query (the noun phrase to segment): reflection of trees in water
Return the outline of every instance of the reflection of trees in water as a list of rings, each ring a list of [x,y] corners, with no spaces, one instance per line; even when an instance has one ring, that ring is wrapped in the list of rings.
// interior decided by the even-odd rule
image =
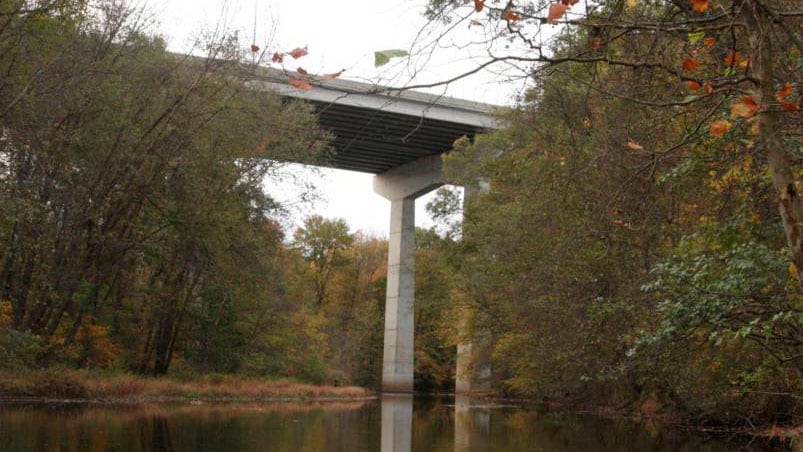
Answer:
[[[311,404],[304,410],[297,405],[288,410],[281,410],[279,405],[232,405],[124,407],[106,408],[97,407],[63,408],[0,406],[0,451],[46,451],[61,452],[108,451],[131,452],[182,452],[202,449],[208,452],[245,452],[269,450],[296,451],[377,451],[382,444],[388,450],[484,451],[489,450],[511,451],[549,450],[559,452],[639,450],[662,451],[729,451],[742,446],[739,439],[714,438],[624,421],[615,421],[589,416],[541,413],[514,407],[493,406],[482,400],[464,406],[459,399],[454,405],[447,399],[408,399],[392,400],[383,407],[379,401],[360,405],[355,409],[338,408],[330,410]],[[774,450],[755,441],[751,446],[755,450]]]

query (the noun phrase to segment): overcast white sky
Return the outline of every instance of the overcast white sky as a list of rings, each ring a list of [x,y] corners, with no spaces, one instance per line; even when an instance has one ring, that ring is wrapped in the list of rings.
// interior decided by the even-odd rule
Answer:
[[[287,51],[297,47],[308,46],[309,55],[289,64],[287,68],[293,70],[300,65],[312,73],[333,73],[345,68],[344,78],[390,84],[399,86],[409,82],[411,74],[415,73],[417,82],[440,80],[463,69],[472,67],[472,57],[464,51],[460,52],[445,49],[435,54],[426,65],[417,63],[421,67],[412,67],[402,62],[378,69],[373,67],[373,51],[389,49],[409,49],[425,22],[423,15],[425,0],[167,0],[159,5],[150,4],[157,14],[159,33],[166,37],[172,51],[187,51],[199,32],[224,24],[229,30],[239,30],[245,45],[253,39],[256,19],[256,43],[264,48]],[[266,181],[266,191],[289,205],[293,214],[289,224],[298,224],[305,215],[316,213],[332,218],[344,217],[352,229],[376,235],[388,235],[390,203],[372,192],[372,175],[360,173],[328,169],[311,172],[295,165],[285,171],[286,179]],[[498,77],[487,73],[433,91],[454,97],[500,105],[509,105],[520,85],[499,83]],[[425,227],[431,224],[424,207],[430,195],[417,200],[416,225]],[[320,196],[317,201],[303,201],[300,180],[314,183]]]

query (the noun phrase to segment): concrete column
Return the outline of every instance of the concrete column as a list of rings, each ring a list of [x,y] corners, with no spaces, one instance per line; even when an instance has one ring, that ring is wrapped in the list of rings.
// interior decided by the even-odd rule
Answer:
[[[381,452],[411,452],[412,436],[413,400],[411,395],[384,394],[381,400]]]
[[[409,393],[413,391],[414,347],[415,250],[415,198],[409,197],[391,201],[391,219],[389,241],[389,254],[387,279],[382,386],[383,392]]]
[[[472,335],[472,328],[474,320],[474,313],[469,307],[464,307],[458,326],[459,334],[461,340],[457,348],[455,393],[467,393],[486,390],[490,389],[490,378],[491,374],[489,342],[474,330]],[[486,181],[479,181],[475,186],[464,186],[464,217],[469,208],[473,198],[479,194],[487,192],[490,188]],[[464,230],[463,235],[469,233]]]
[[[414,211],[416,198],[443,184],[442,163],[439,155],[422,158],[390,170],[374,177],[374,192],[391,201],[391,212],[386,299],[382,386],[383,392],[402,393],[409,393],[413,392],[414,346],[415,248],[415,224]]]

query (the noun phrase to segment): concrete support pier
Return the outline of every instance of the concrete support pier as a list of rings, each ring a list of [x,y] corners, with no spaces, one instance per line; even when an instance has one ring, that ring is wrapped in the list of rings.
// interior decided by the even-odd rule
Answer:
[[[414,309],[415,287],[415,199],[443,184],[442,164],[440,155],[422,158],[375,176],[374,181],[374,192],[391,201],[391,214],[389,242],[383,361],[382,391],[388,393],[413,393],[414,352]]]
[[[414,347],[415,250],[415,223],[414,219],[415,197],[391,200],[391,220],[389,240],[389,256],[387,278],[382,387],[384,392],[408,393],[413,391]]]
[[[469,306],[465,306],[458,326],[459,334],[461,339],[457,349],[455,393],[465,393],[486,391],[490,389],[491,366],[490,361],[489,340],[482,337],[474,327],[475,313]],[[464,187],[463,211],[465,216],[470,214],[472,200],[477,196],[488,191],[489,187],[486,181],[478,181],[476,185],[468,185]],[[464,234],[468,233],[464,229]]]

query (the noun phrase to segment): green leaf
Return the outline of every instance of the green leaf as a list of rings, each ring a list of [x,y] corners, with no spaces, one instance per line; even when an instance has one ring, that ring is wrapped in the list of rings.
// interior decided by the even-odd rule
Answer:
[[[379,67],[389,62],[391,58],[408,56],[408,52],[404,50],[400,49],[390,49],[388,50],[378,51],[374,52],[375,59],[374,63],[375,67]]]
[[[699,31],[701,32],[687,33],[688,41],[693,44],[696,43],[705,37],[705,32]]]

